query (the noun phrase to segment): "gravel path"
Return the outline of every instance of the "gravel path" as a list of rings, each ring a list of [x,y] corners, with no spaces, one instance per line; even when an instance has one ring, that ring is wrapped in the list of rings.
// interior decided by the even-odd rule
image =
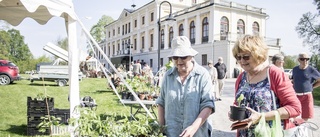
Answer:
[[[231,137],[236,136],[236,131],[231,131],[230,125],[233,123],[228,119],[228,112],[230,109],[230,104],[231,106],[234,99],[234,89],[235,79],[226,79],[226,83],[224,91],[222,98],[222,101],[219,101],[215,102],[216,110],[216,112],[210,116],[208,120],[212,121],[213,131],[213,136],[216,137]],[[314,123],[319,126],[320,126],[320,107],[315,105],[315,109],[314,118],[310,120],[309,121]],[[318,130],[313,132],[314,136],[315,137],[320,137],[320,130]]]

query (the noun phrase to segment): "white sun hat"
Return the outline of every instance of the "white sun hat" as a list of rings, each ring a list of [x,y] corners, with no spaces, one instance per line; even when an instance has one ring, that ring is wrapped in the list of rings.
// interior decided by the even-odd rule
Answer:
[[[185,36],[178,36],[174,38],[173,39],[171,43],[172,45],[172,49],[168,56],[169,57],[177,56],[180,57],[190,56],[194,56],[198,54],[198,52],[191,47],[191,44],[189,39]]]

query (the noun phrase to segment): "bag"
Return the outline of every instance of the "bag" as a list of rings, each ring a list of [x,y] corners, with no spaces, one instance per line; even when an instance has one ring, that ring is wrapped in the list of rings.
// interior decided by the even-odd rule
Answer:
[[[281,124],[281,122],[279,114],[276,110],[275,112],[275,120],[272,121],[272,125],[271,129],[269,125],[266,121],[265,119],[265,115],[264,113],[260,113],[262,114],[258,124],[256,126],[254,130],[255,137],[282,137],[283,135]]]
[[[81,104],[83,107],[95,107],[96,106],[95,102],[93,98],[89,96],[84,96],[86,97],[83,97]]]
[[[305,122],[301,124],[296,126],[296,127],[291,128],[286,130],[283,130],[284,137],[313,137],[313,131],[314,131],[318,130],[318,126],[315,124],[311,122]]]
[[[267,122],[266,124],[265,115],[264,113],[261,113],[261,117],[258,124],[256,126],[254,130],[254,133],[255,137],[271,137],[271,130],[268,124]]]

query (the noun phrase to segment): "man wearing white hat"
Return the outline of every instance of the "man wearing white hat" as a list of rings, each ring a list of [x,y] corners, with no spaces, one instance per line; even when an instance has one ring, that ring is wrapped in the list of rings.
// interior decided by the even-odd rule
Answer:
[[[168,57],[172,58],[174,65],[175,66],[168,70],[164,76],[160,91],[160,95],[156,102],[158,105],[158,109],[159,123],[166,126],[165,134],[169,137],[210,137],[211,128],[206,119],[214,112],[214,98],[211,91],[212,87],[211,78],[207,70],[203,67],[197,64],[193,58],[198,52],[194,50],[191,46],[190,40],[185,36],[177,36],[172,41],[172,50]]]

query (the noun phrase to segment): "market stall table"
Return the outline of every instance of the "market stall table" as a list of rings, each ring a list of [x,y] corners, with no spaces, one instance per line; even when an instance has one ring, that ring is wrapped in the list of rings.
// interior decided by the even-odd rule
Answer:
[[[133,116],[134,118],[136,114],[141,113],[145,113],[147,112],[143,111],[143,109],[141,105],[140,105],[138,101],[133,101],[129,99],[121,99],[120,102],[126,105],[130,105],[131,120]],[[151,114],[152,112],[156,119],[157,117],[153,108],[153,105],[155,105],[155,101],[151,100],[141,100],[141,102],[145,105],[146,105],[147,108],[151,110]],[[132,109],[134,105],[138,105],[139,106],[135,113],[133,115],[133,109]]]

